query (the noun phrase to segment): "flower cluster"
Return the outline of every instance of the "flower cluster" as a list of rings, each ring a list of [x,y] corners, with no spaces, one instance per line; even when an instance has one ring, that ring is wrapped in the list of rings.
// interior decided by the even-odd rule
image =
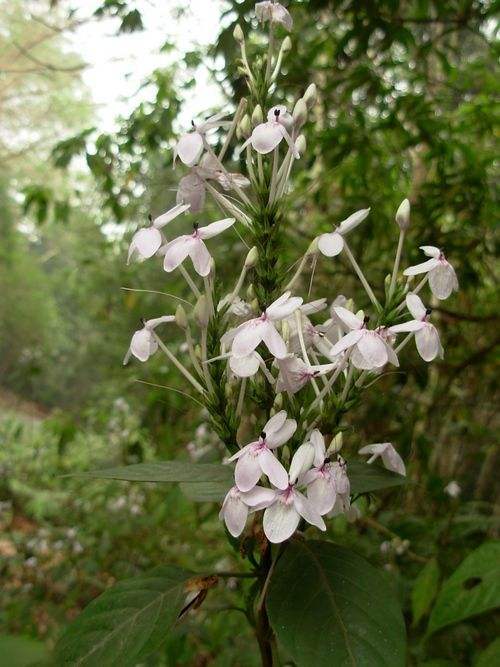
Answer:
[[[241,48],[240,68],[247,78],[250,100],[242,100],[233,115],[218,113],[196,123],[178,139],[173,154],[187,169],[180,179],[175,206],[135,233],[130,244],[129,259],[161,257],[166,274],[178,270],[195,300],[188,315],[181,304],[174,313],[145,321],[132,338],[126,361],[132,356],[144,363],[160,349],[199,395],[195,399],[206,407],[215,431],[230,452],[228,464],[234,464],[234,486],[226,492],[220,515],[232,537],[242,535],[249,514],[262,513],[262,528],[269,542],[278,543],[288,539],[303,522],[326,531],[325,518],[341,513],[352,516],[349,465],[338,453],[342,445],[342,420],[349,404],[389,366],[399,367],[399,355],[413,337],[419,354],[427,363],[444,354],[437,329],[430,321],[431,312],[418,295],[427,283],[436,299],[446,299],[458,286],[455,271],[440,249],[433,246],[421,246],[429,260],[400,272],[403,244],[410,226],[410,202],[405,198],[394,216],[399,235],[393,270],[384,288],[385,302],[379,300],[351,251],[348,239],[372,215],[369,207],[362,208],[310,241],[286,285],[287,271],[279,270],[281,237],[286,233],[286,199],[290,189],[293,166],[308,147],[301,131],[316,103],[316,88],[313,83],[292,107],[268,102],[290,43],[287,35],[278,50],[274,30],[292,29],[292,17],[278,2],[265,1],[256,4],[257,19],[270,24],[270,41],[264,69],[252,69],[248,61],[244,33],[238,25],[233,33]],[[363,309],[356,308],[353,300],[331,292],[310,302],[299,294],[305,270],[319,262],[349,262],[367,297]],[[205,242],[227,231],[224,252],[236,252],[249,242],[240,273],[233,288],[225,294],[215,272],[215,262]],[[369,444],[358,451],[371,463],[380,458],[385,468],[399,475],[406,475],[405,464],[391,443]],[[173,323],[184,332],[186,359],[170,350],[157,333],[158,325]],[[234,138],[239,141],[238,154],[247,171],[245,176],[226,167]],[[210,200],[227,217],[200,225],[197,216],[204,214]],[[242,447],[239,432],[263,423],[259,438]],[[179,236],[167,238],[165,228],[173,224],[185,225]],[[424,275],[418,284],[412,283],[415,275]],[[241,241],[228,242],[235,232]],[[191,267],[201,280],[190,275]],[[309,292],[314,288],[312,271]]]

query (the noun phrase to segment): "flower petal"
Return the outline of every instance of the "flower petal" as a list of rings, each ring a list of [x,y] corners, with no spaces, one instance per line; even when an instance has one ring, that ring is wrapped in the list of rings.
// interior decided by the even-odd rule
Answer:
[[[307,496],[311,504],[320,515],[324,515],[330,512],[333,508],[336,498],[336,493],[334,485],[331,480],[324,476],[320,476],[307,486]]]
[[[283,426],[287,418],[287,413],[285,410],[281,410],[270,418],[262,430],[266,433],[266,436],[276,432],[280,430]]]
[[[143,362],[147,361],[152,354],[156,351],[158,346],[157,343],[148,329],[143,328],[143,329],[136,331],[133,335],[130,346],[131,353],[139,360]]]
[[[260,465],[258,460],[258,456],[254,454],[252,450],[247,450],[247,452],[238,459],[235,470],[235,481],[239,490],[245,492],[249,491],[256,485],[260,478],[262,473]]]
[[[371,208],[365,208],[357,211],[341,222],[338,228],[338,232],[343,235],[344,235],[351,231],[364,221],[370,213]]]
[[[196,238],[192,244],[189,252],[195,271],[202,277],[209,275],[211,264],[211,256],[205,244],[200,238]]]
[[[198,229],[198,234],[201,239],[208,239],[213,237],[221,233],[230,227],[235,223],[235,218],[229,218],[220,220]]]
[[[177,204],[190,204],[190,213],[198,213],[204,208],[206,193],[205,183],[195,174],[189,174],[180,179],[176,197]]]
[[[274,150],[275,147],[279,145],[283,137],[280,124],[272,122],[268,122],[257,125],[253,131],[250,140],[253,147],[259,154],[266,154]]]
[[[240,497],[226,497],[221,513],[230,534],[236,538],[243,532],[248,516],[248,507]]]
[[[329,354],[330,358],[335,356],[357,344],[359,340],[363,337],[363,330],[358,329],[351,331],[341,338],[331,349]]]
[[[260,356],[254,352],[246,356],[242,357],[231,356],[229,360],[229,365],[233,373],[237,376],[241,378],[251,377],[255,375],[259,369],[260,363]]]
[[[337,256],[343,249],[344,245],[344,241],[341,235],[335,231],[331,233],[326,233],[319,236],[318,241],[318,248],[323,255],[330,257]]]
[[[233,339],[232,348],[232,355],[240,357],[247,356],[252,353],[262,340],[266,323],[259,318],[256,319],[251,320],[241,325]]]
[[[286,345],[280,334],[279,334],[274,325],[271,321],[266,321],[262,331],[262,339],[273,356],[277,358],[284,358],[287,354],[287,350]]]
[[[357,344],[359,350],[368,363],[373,368],[379,368],[383,366],[387,363],[388,359],[387,351],[385,343],[379,335],[373,332],[366,332],[361,338]]]
[[[439,258],[441,254],[441,250],[438,248],[434,246],[429,246],[423,245],[425,246],[420,246],[420,248],[424,253],[426,255],[430,257],[437,258]]]
[[[314,429],[311,433],[310,437],[310,441],[313,446],[315,451],[314,462],[314,466],[318,468],[323,464],[326,454],[326,449],[324,437],[318,429]]]
[[[299,446],[299,447],[294,454],[290,463],[289,474],[290,483],[294,484],[301,475],[311,468],[315,457],[315,450],[313,446],[310,442],[306,442]]]
[[[406,305],[409,311],[413,316],[417,320],[421,320],[425,317],[427,312],[425,307],[422,301],[418,295],[412,293],[408,293],[405,300],[406,301]]]
[[[178,216],[186,211],[190,208],[190,204],[180,203],[182,204],[178,204],[169,210],[153,220],[153,224],[154,228],[159,229],[163,228],[167,224]]]
[[[385,450],[382,454],[381,458],[384,464],[387,469],[397,473],[404,476],[406,475],[406,470],[405,465],[401,457],[395,449],[391,443]]]
[[[259,486],[255,486],[252,490],[242,494],[243,501],[250,507],[259,507],[260,510],[270,505],[276,498],[277,493],[275,490]]]
[[[301,493],[298,491],[294,490],[293,497],[293,504],[298,513],[310,524],[316,526],[322,531],[326,531],[326,526],[321,516],[310,501]]]
[[[447,299],[455,288],[456,276],[454,269],[448,262],[443,262],[430,271],[429,276],[429,285],[432,292],[438,299],[443,300]]]
[[[415,340],[417,349],[420,355],[425,361],[429,362],[436,358],[440,352],[440,348],[441,350],[439,335],[436,328],[432,324],[428,323],[422,329],[415,334]]]
[[[181,136],[175,148],[175,153],[183,163],[190,167],[197,163],[203,151],[203,137],[197,132],[190,132]]]
[[[274,449],[280,446],[289,440],[295,432],[297,428],[297,424],[296,420],[292,419],[287,419],[279,430],[266,434],[266,443],[270,449]]]
[[[193,244],[197,241],[192,236],[184,235],[169,242],[165,247],[165,253],[163,269],[167,272],[171,272],[180,265],[189,254]]]
[[[280,543],[291,537],[297,528],[300,520],[300,516],[292,503],[287,504],[278,499],[275,503],[265,510],[263,520],[263,526],[264,532],[268,540],[272,543]]]
[[[393,333],[413,332],[418,331],[425,327],[425,322],[416,320],[412,320],[410,321],[391,326],[389,329],[390,332]]]
[[[422,263],[415,265],[404,270],[403,275],[406,276],[412,276],[431,271],[434,268],[439,265],[439,259],[433,258]]]
[[[149,227],[138,230],[134,235],[131,244],[138,253],[142,259],[146,259],[152,257],[159,249],[162,243],[162,237],[160,232],[155,227]],[[132,252],[129,252],[129,256],[131,256]]]
[[[350,330],[355,330],[360,329],[363,325],[363,321],[352,312],[349,310],[341,306],[334,306],[333,309],[336,315],[346,327]]]
[[[284,467],[272,453],[267,449],[263,449],[259,451],[257,458],[260,468],[274,486],[283,490],[288,487],[288,475]]]
[[[282,298],[286,295],[283,295],[270,305],[266,310],[266,314],[271,321],[278,321],[290,317],[302,304],[304,300],[300,297],[292,297]]]

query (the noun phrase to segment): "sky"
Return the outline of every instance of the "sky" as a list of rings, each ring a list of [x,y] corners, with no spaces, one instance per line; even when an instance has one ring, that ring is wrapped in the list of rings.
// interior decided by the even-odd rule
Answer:
[[[80,25],[71,36],[72,47],[88,65],[83,74],[84,81],[91,92],[96,108],[98,128],[103,131],[114,130],[117,116],[125,115],[135,107],[138,101],[147,97],[147,91],[138,92],[141,85],[155,68],[167,65],[176,57],[176,53],[159,54],[160,47],[167,40],[178,46],[177,54],[187,51],[198,45],[207,46],[213,42],[219,30],[223,0],[143,0],[139,5],[142,13],[145,30],[130,34],[116,34],[119,22],[113,19],[94,21]],[[187,120],[205,112],[199,108],[199,100],[204,100],[204,106],[208,108],[222,99],[216,85],[210,81],[206,69],[201,66],[196,77],[196,86],[189,92],[183,113]],[[85,0],[78,11],[79,16],[89,16],[102,3],[97,0]],[[174,9],[182,5],[186,11],[180,18],[175,16]]]

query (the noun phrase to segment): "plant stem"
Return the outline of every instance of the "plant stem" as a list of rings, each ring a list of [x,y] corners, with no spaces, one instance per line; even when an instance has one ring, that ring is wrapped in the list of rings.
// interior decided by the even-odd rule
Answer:
[[[358,264],[344,239],[344,250],[354,269],[368,296],[378,312],[382,312],[382,308],[368,282],[362,270]]]
[[[405,235],[405,232],[402,228],[400,231],[394,265],[389,288],[388,297],[388,301],[390,304],[394,291],[396,282],[397,274],[398,273],[401,256]]]
[[[164,344],[163,342],[153,330],[152,335],[157,342],[159,346],[169,359],[200,394],[203,396],[205,394],[205,390],[203,388],[187,369],[183,365],[172,353]]]

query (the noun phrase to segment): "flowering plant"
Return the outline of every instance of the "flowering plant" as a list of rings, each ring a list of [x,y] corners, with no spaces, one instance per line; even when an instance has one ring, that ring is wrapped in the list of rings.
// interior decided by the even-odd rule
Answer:
[[[133,336],[126,356],[144,362],[161,351],[181,373],[209,415],[212,428],[228,451],[220,465],[177,461],[142,464],[91,472],[89,476],[140,481],[178,482],[193,500],[220,501],[220,514],[230,542],[250,566],[242,572],[195,574],[163,565],[144,577],[118,585],[91,604],[60,642],[59,653],[67,664],[135,664],[160,646],[168,629],[191,608],[198,606],[221,577],[254,581],[245,598],[245,615],[255,631],[263,665],[278,664],[277,643],[299,665],[404,665],[404,627],[399,607],[379,574],[359,556],[326,540],[310,539],[310,533],[326,532],[330,518],[342,514],[354,522],[360,513],[355,502],[360,496],[405,482],[405,464],[394,446],[388,442],[364,445],[358,454],[370,457],[363,462],[344,452],[345,415],[358,401],[364,389],[378,379],[386,366],[399,367],[399,356],[414,337],[419,355],[428,362],[443,354],[437,330],[429,320],[431,312],[417,296],[428,282],[436,298],[446,299],[458,286],[454,270],[438,247],[421,247],[430,260],[400,272],[403,245],[410,222],[410,202],[405,198],[394,216],[399,235],[393,268],[384,285],[383,299],[375,293],[349,247],[348,235],[360,233],[371,209],[361,209],[316,238],[312,238],[290,273],[281,263],[281,249],[287,229],[287,202],[292,171],[307,148],[302,130],[315,106],[316,87],[312,83],[291,109],[276,102],[276,82],[291,42],[289,35],[277,44],[279,31],[292,29],[292,15],[277,2],[257,2],[257,20],[269,24],[267,53],[250,65],[243,30],[238,25],[233,33],[241,48],[240,68],[248,83],[249,99],[242,99],[231,119],[221,112],[193,125],[178,141],[173,156],[187,168],[179,182],[176,205],[136,232],[130,244],[129,259],[161,256],[165,273],[179,271],[192,295],[189,312],[180,304],[174,312],[143,322]],[[352,299],[330,292],[310,302],[316,262],[337,262],[341,254],[349,261],[366,295],[366,303],[355,305]],[[219,241],[227,246],[229,235],[247,248],[239,276],[230,290],[219,280],[212,254]],[[175,355],[158,332],[161,324],[180,327],[185,337],[187,362]],[[224,162],[236,137],[239,142],[239,159],[247,174],[230,172]],[[204,214],[207,194],[225,217],[209,222]],[[227,132],[217,152],[209,133],[223,129]],[[303,289],[303,276],[310,265],[309,291]],[[175,223],[183,232],[175,237],[168,232]],[[412,283],[416,274],[425,274],[418,284]],[[383,466],[372,464],[379,457]]]

